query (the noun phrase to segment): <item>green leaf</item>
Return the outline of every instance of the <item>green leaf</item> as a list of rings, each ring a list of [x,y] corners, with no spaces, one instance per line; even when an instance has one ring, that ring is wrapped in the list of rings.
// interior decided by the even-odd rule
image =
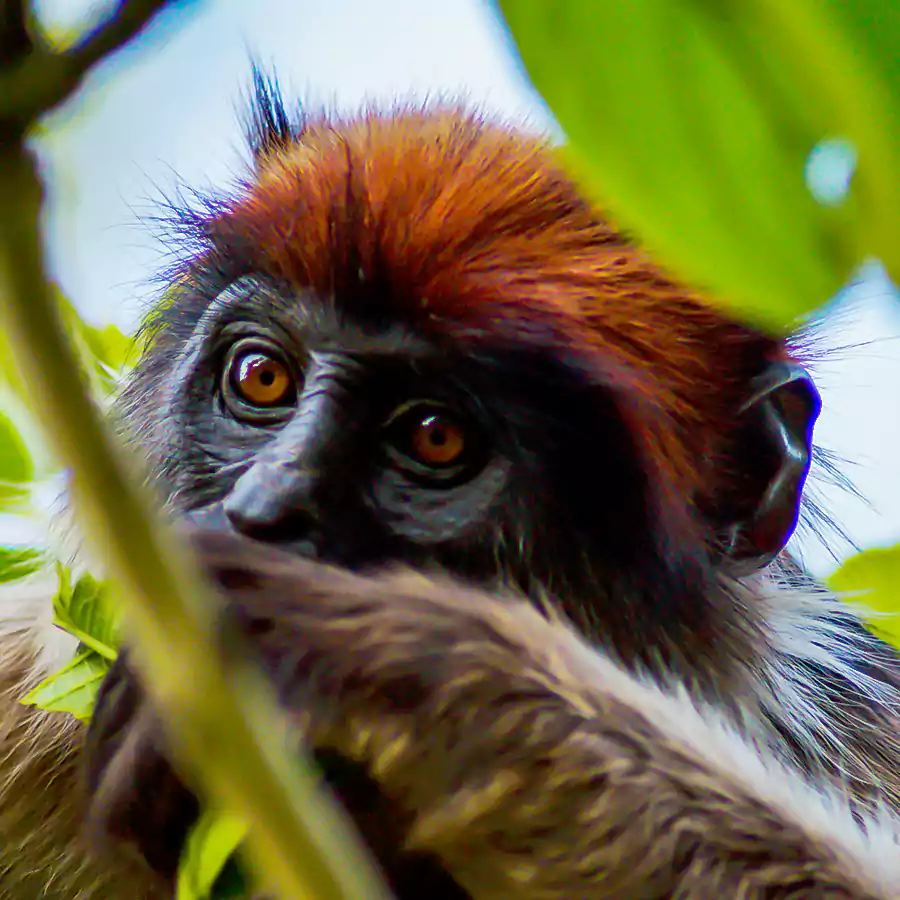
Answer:
[[[0,547],[0,584],[4,584],[19,580],[35,573],[41,569],[45,563],[45,557],[40,551],[30,548]]]
[[[21,508],[27,497],[28,486],[34,476],[34,468],[31,455],[25,442],[13,422],[4,414],[0,412],[0,511],[8,512]]]
[[[28,495],[26,482],[58,472],[58,463],[48,452],[43,434],[37,423],[36,398],[30,384],[15,364],[13,351],[6,334],[0,332],[0,414],[3,418],[0,428],[0,465],[2,465],[2,451],[30,459],[30,473],[22,485],[4,484],[10,480],[0,472],[0,511],[22,512]],[[137,343],[112,324],[99,329],[85,322],[71,303],[60,293],[56,291],[56,299],[72,343],[77,353],[81,367],[79,374],[85,377],[95,398],[102,401],[119,388]]]
[[[82,362],[90,372],[100,378],[103,388],[108,390],[113,388],[130,360],[135,342],[112,324],[99,328],[88,324],[80,315],[75,307],[64,297],[60,294],[59,302],[63,318],[72,337]]]
[[[858,141],[870,158],[860,173],[867,183],[863,187],[870,195],[866,200],[872,218],[864,221],[870,231],[872,253],[883,261],[895,282],[900,283],[900,242],[898,238],[898,199],[900,195],[900,171],[897,167],[898,151],[897,135],[900,130],[900,5],[892,0],[827,0],[822,6],[847,42],[842,56],[848,68],[843,72],[820,66],[819,80],[828,80],[831,93],[841,92],[842,110],[845,117],[853,116],[856,121],[845,129],[848,135],[866,134]],[[807,44],[805,51],[824,63],[832,54],[815,53],[824,35],[805,28],[803,18],[791,4],[785,4],[780,14],[798,18],[795,27]],[[815,10],[817,5],[808,0],[804,5]]]
[[[895,646],[900,648],[900,545],[894,547],[868,550],[849,558],[828,580],[829,586],[838,591],[857,593],[847,599],[859,603],[870,627]],[[869,610],[872,614],[866,615]]]
[[[120,612],[109,596],[109,583],[96,580],[89,572],[81,576],[74,587],[70,587],[70,573],[63,567],[59,567],[60,586],[54,601],[55,623],[78,639],[84,645],[102,657],[111,661],[116,658],[119,639],[121,619]]]
[[[206,810],[202,814],[187,838],[180,863],[177,880],[176,900],[229,900],[245,896],[247,892],[244,877],[234,857],[235,852],[246,837],[247,828],[240,820],[228,814],[212,810]]]
[[[56,298],[69,337],[74,347],[83,371],[95,393],[104,396],[116,387],[136,352],[136,342],[114,325],[95,327],[85,321],[74,306],[62,293],[57,291]],[[5,334],[0,334],[0,383],[11,389],[13,393],[28,402],[34,401],[30,385],[23,378],[13,359],[13,353]]]
[[[61,313],[71,340],[94,395],[104,396],[114,391],[118,386],[133,347],[133,341],[112,325],[99,328],[89,325],[67,299],[60,295],[59,300]]]
[[[869,61],[866,29],[847,27],[835,0],[826,6],[817,0],[666,0],[627,3],[617,0],[500,0],[527,70],[569,137],[568,155],[578,171],[623,225],[638,232],[653,253],[686,278],[732,305],[741,314],[779,330],[826,301],[868,255],[880,253],[890,268],[900,246],[900,123],[882,63],[889,50]],[[826,139],[850,140],[859,160],[843,203],[817,202],[805,180],[810,153]],[[853,20],[878,20],[887,0],[855,0]],[[899,35],[895,36],[890,64],[895,72]]]
[[[43,681],[20,702],[26,705],[33,705],[50,711],[71,713],[82,721],[90,721],[100,686],[110,667],[110,661],[92,650],[84,648],[61,670]]]
[[[52,711],[71,713],[83,721],[89,721],[101,683],[117,655],[120,621],[120,615],[110,599],[108,584],[99,581],[89,574],[83,574],[72,587],[70,569],[58,564],[59,586],[54,602],[54,623],[79,639],[80,646],[73,660],[58,672],[47,678],[23,699],[24,704],[37,706]]]

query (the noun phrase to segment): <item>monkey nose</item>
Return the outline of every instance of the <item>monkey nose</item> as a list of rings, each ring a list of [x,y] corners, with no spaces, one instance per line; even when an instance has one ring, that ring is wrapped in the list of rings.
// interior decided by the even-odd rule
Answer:
[[[248,537],[274,543],[293,543],[307,540],[316,527],[318,517],[312,497],[313,479],[307,471],[278,463],[258,462],[239,478],[231,492],[224,500],[222,506],[225,515],[233,528]]]

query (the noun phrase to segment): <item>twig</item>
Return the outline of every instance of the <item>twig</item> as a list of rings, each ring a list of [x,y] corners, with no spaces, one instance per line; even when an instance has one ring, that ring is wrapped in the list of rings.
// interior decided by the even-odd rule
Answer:
[[[17,60],[31,52],[32,48],[31,38],[27,26],[28,12],[25,0],[0,0],[0,62],[5,64],[12,60]]]
[[[117,13],[66,55],[32,49],[23,64],[0,73],[0,313],[20,368],[28,375],[51,446],[72,468],[77,505],[89,532],[103,551],[117,582],[135,641],[135,657],[164,722],[174,753],[204,792],[253,825],[247,841],[261,872],[281,896],[349,900],[377,900],[388,897],[341,811],[305,759],[289,758],[277,735],[286,733],[269,684],[246,662],[250,656],[232,642],[224,650],[217,626],[217,601],[158,524],[130,474],[137,469],[110,442],[98,409],[89,400],[55,300],[46,280],[39,228],[43,191],[32,159],[25,149],[25,136],[33,121],[67,98],[90,67],[131,40],[165,3],[137,1],[119,4]],[[3,90],[15,86],[12,98]]]
[[[0,73],[0,119],[30,122],[69,98],[77,89],[85,75],[100,61],[127,46],[167,4],[166,0],[120,0],[112,13],[65,52],[54,52],[41,44],[30,47],[30,52],[19,57],[12,66],[6,65]],[[11,15],[11,37],[18,28],[17,21],[24,30],[25,13],[15,1]],[[0,54],[0,60],[8,63],[10,57]]]

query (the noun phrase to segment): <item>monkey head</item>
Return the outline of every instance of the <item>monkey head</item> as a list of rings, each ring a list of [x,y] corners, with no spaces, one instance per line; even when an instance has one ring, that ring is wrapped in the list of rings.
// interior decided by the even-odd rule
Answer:
[[[329,563],[363,571],[390,562],[438,568],[481,584],[513,583],[533,597],[551,596],[578,624],[628,658],[647,646],[682,644],[685,621],[694,635],[717,629],[706,590],[724,572],[737,576],[763,566],[780,552],[795,525],[819,400],[805,373],[793,364],[783,342],[732,321],[674,280],[620,235],[577,189],[543,142],[459,109],[405,110],[347,118],[291,116],[260,78],[254,117],[254,172],[235,196],[215,201],[185,219],[195,250],[150,324],[148,348],[122,401],[126,422],[149,455],[159,488],[174,512]]]

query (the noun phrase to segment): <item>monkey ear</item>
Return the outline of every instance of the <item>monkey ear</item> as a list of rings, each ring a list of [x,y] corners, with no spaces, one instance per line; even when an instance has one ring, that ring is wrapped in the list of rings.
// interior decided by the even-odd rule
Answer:
[[[747,505],[741,504],[742,515],[728,526],[726,541],[726,554],[743,568],[756,569],[765,566],[782,550],[794,531],[799,515],[802,493],[811,461],[813,427],[821,408],[820,397],[808,373],[797,364],[775,363],[756,380],[754,393],[742,408],[742,455],[744,463]]]

